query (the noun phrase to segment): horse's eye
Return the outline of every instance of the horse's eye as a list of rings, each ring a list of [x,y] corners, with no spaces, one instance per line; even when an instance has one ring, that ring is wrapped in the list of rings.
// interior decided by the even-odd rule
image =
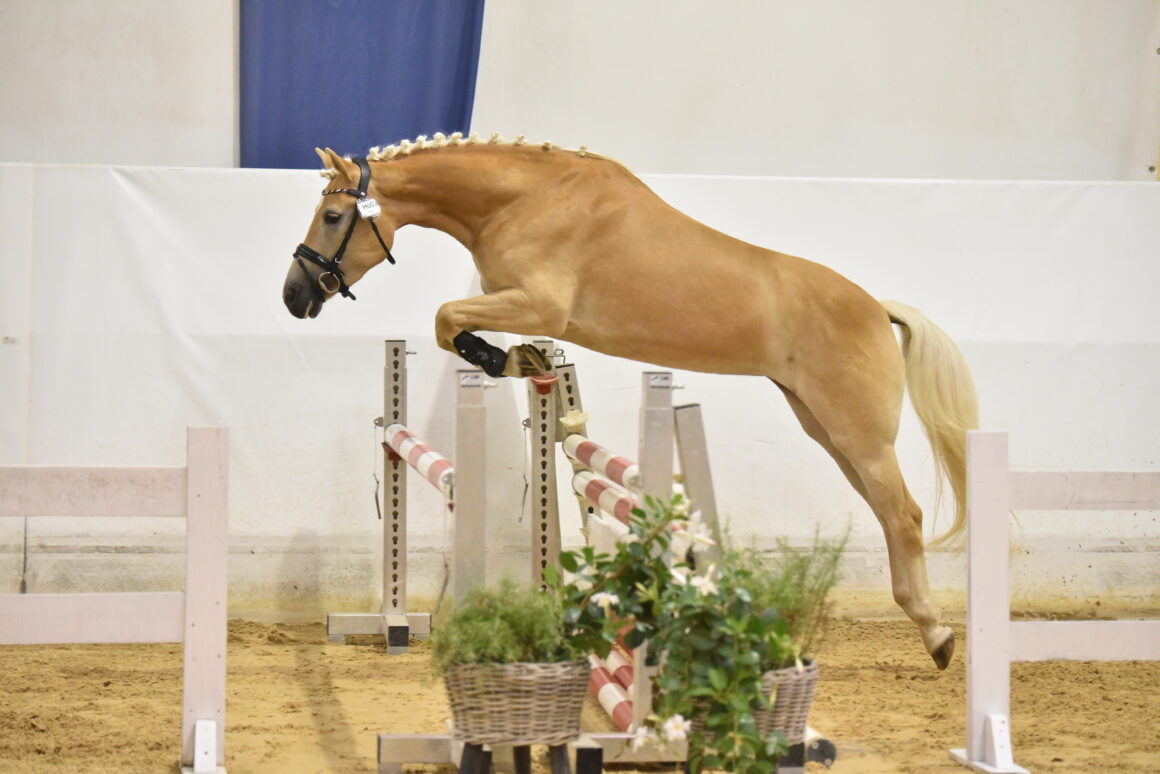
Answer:
[[[324,221],[329,224],[334,224],[338,222],[341,218],[341,213],[333,211],[328,211],[324,213]]]

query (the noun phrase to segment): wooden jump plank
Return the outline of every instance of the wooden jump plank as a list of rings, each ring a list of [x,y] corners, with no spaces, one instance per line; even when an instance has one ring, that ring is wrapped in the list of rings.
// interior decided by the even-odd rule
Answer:
[[[1084,471],[1054,472],[1040,471],[1011,471],[1011,507],[1015,509],[1042,510],[1109,510],[1160,509],[1160,472],[1118,472]]]
[[[1160,621],[1101,620],[1097,621],[1017,621],[1011,623],[1011,660],[1021,662],[1055,660],[1080,661],[1147,661],[1160,660]]]
[[[184,639],[184,592],[170,592],[78,593],[56,594],[49,593],[0,595],[0,645],[58,644],[157,643],[177,643]]]
[[[112,467],[0,466],[0,516],[155,516],[178,517],[186,515],[186,467]]]

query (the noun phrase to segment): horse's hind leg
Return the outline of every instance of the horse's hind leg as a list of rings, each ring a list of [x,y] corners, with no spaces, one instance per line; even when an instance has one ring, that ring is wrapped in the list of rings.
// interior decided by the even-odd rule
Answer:
[[[874,422],[873,401],[861,401],[843,422],[833,410],[826,414],[825,424],[797,395],[781,387],[804,430],[830,454],[853,486],[871,507],[883,528],[887,544],[893,595],[896,602],[920,629],[925,646],[940,669],[945,669],[952,657],[954,648],[953,631],[939,623],[939,611],[933,602],[926,571],[922,530],[922,512],[911,496],[902,477],[893,447],[893,422]]]
[[[938,608],[933,601],[927,576],[922,528],[922,512],[911,496],[902,477],[892,445],[881,447],[850,461],[860,475],[867,490],[866,496],[883,528],[887,544],[894,600],[920,628],[926,648],[940,669],[945,669],[953,656],[954,636],[949,627],[940,625]]]
[[[867,492],[858,473],[849,462],[834,446],[830,439],[829,434],[805,404],[793,393],[780,384],[774,382],[782,391],[795,415],[806,434],[820,445],[834,460],[851,485],[863,498],[868,500]]]

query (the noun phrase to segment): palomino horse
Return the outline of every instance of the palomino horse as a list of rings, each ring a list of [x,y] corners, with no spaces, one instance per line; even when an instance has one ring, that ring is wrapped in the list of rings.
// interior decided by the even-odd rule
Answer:
[[[315,317],[331,296],[342,293],[387,257],[395,230],[410,223],[446,232],[471,251],[485,294],[442,304],[434,319],[438,344],[494,375],[529,376],[549,368],[536,351],[523,345],[504,352],[471,333],[482,330],[556,338],[600,352],[674,368],[717,373],[767,376],[781,389],[806,433],[826,449],[881,522],[888,549],[894,599],[921,630],[924,645],[941,669],[953,656],[954,636],[941,622],[927,583],[920,510],[906,487],[893,449],[906,385],[942,472],[951,482],[958,508],[946,540],[964,525],[965,431],[978,425],[974,387],[965,361],[949,337],[912,307],[877,301],[856,285],[823,265],[748,244],[709,228],[669,206],[623,166],[585,151],[453,135],[373,150],[368,161],[320,151],[330,181],[284,283],[283,301],[295,317]],[[901,326],[901,352],[891,323]]]

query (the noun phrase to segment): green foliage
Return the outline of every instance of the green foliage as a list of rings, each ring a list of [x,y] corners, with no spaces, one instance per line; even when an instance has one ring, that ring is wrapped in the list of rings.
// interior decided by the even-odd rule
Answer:
[[[659,719],[677,717],[696,719],[689,736],[689,761],[691,771],[707,768],[741,772],[770,771],[784,747],[784,738],[762,739],[755,724],[755,713],[768,708],[762,689],[763,674],[773,665],[786,661],[791,651],[785,623],[776,609],[763,609],[755,605],[749,588],[753,579],[748,570],[725,563],[715,575],[715,588],[709,594],[691,585],[670,584],[661,595],[658,615],[650,640],[664,657],[654,709]]]
[[[446,623],[432,634],[434,665],[441,672],[454,665],[480,663],[557,662],[586,657],[586,652],[568,634],[563,623],[562,607],[558,596],[520,587],[512,579],[505,579],[494,589],[476,587],[458,604]]]
[[[783,621],[792,644],[792,661],[807,659],[814,655],[824,636],[832,609],[831,593],[841,578],[841,560],[848,537],[848,532],[839,539],[826,541],[815,531],[813,546],[806,548],[792,546],[783,538],[779,538],[775,552],[761,552],[751,548],[730,548],[725,551],[723,563],[743,569],[751,576],[750,589],[756,608],[776,610]]]
[[[828,594],[838,579],[838,564],[844,544],[818,544],[816,551],[796,551],[781,543],[782,557],[771,563],[753,551],[726,551],[721,565],[705,567],[705,551],[713,545],[697,514],[688,514],[688,503],[678,495],[666,504],[648,498],[646,510],[634,510],[628,533],[612,555],[598,554],[591,547],[562,553],[560,563],[567,577],[553,571],[545,576],[561,602],[564,623],[579,651],[607,655],[618,633],[627,626],[624,643],[631,648],[647,640],[649,663],[655,665],[663,653],[663,664],[654,682],[654,714],[638,736],[662,743],[687,738],[691,771],[705,767],[749,774],[769,774],[785,749],[785,740],[777,733],[761,738],[754,714],[770,707],[761,687],[764,673],[808,655],[826,616]]]
[[[797,549],[780,540],[777,552],[767,555],[751,549],[725,549],[720,565],[704,566],[712,541],[696,513],[688,514],[688,503],[679,496],[664,504],[648,498],[646,510],[634,510],[627,535],[611,554],[599,554],[591,547],[561,553],[561,573],[550,567],[544,571],[549,593],[521,588],[508,579],[494,589],[476,588],[456,608],[445,625],[434,633],[434,661],[438,669],[469,663],[555,662],[585,657],[590,651],[606,658],[619,632],[630,649],[647,641],[650,665],[663,661],[654,683],[654,713],[639,738],[663,743],[687,738],[691,771],[709,768],[751,774],[772,773],[786,742],[778,733],[762,738],[754,716],[770,707],[761,687],[764,673],[812,655],[827,619],[830,593],[837,582],[845,539],[829,543],[815,537],[813,548]]]

